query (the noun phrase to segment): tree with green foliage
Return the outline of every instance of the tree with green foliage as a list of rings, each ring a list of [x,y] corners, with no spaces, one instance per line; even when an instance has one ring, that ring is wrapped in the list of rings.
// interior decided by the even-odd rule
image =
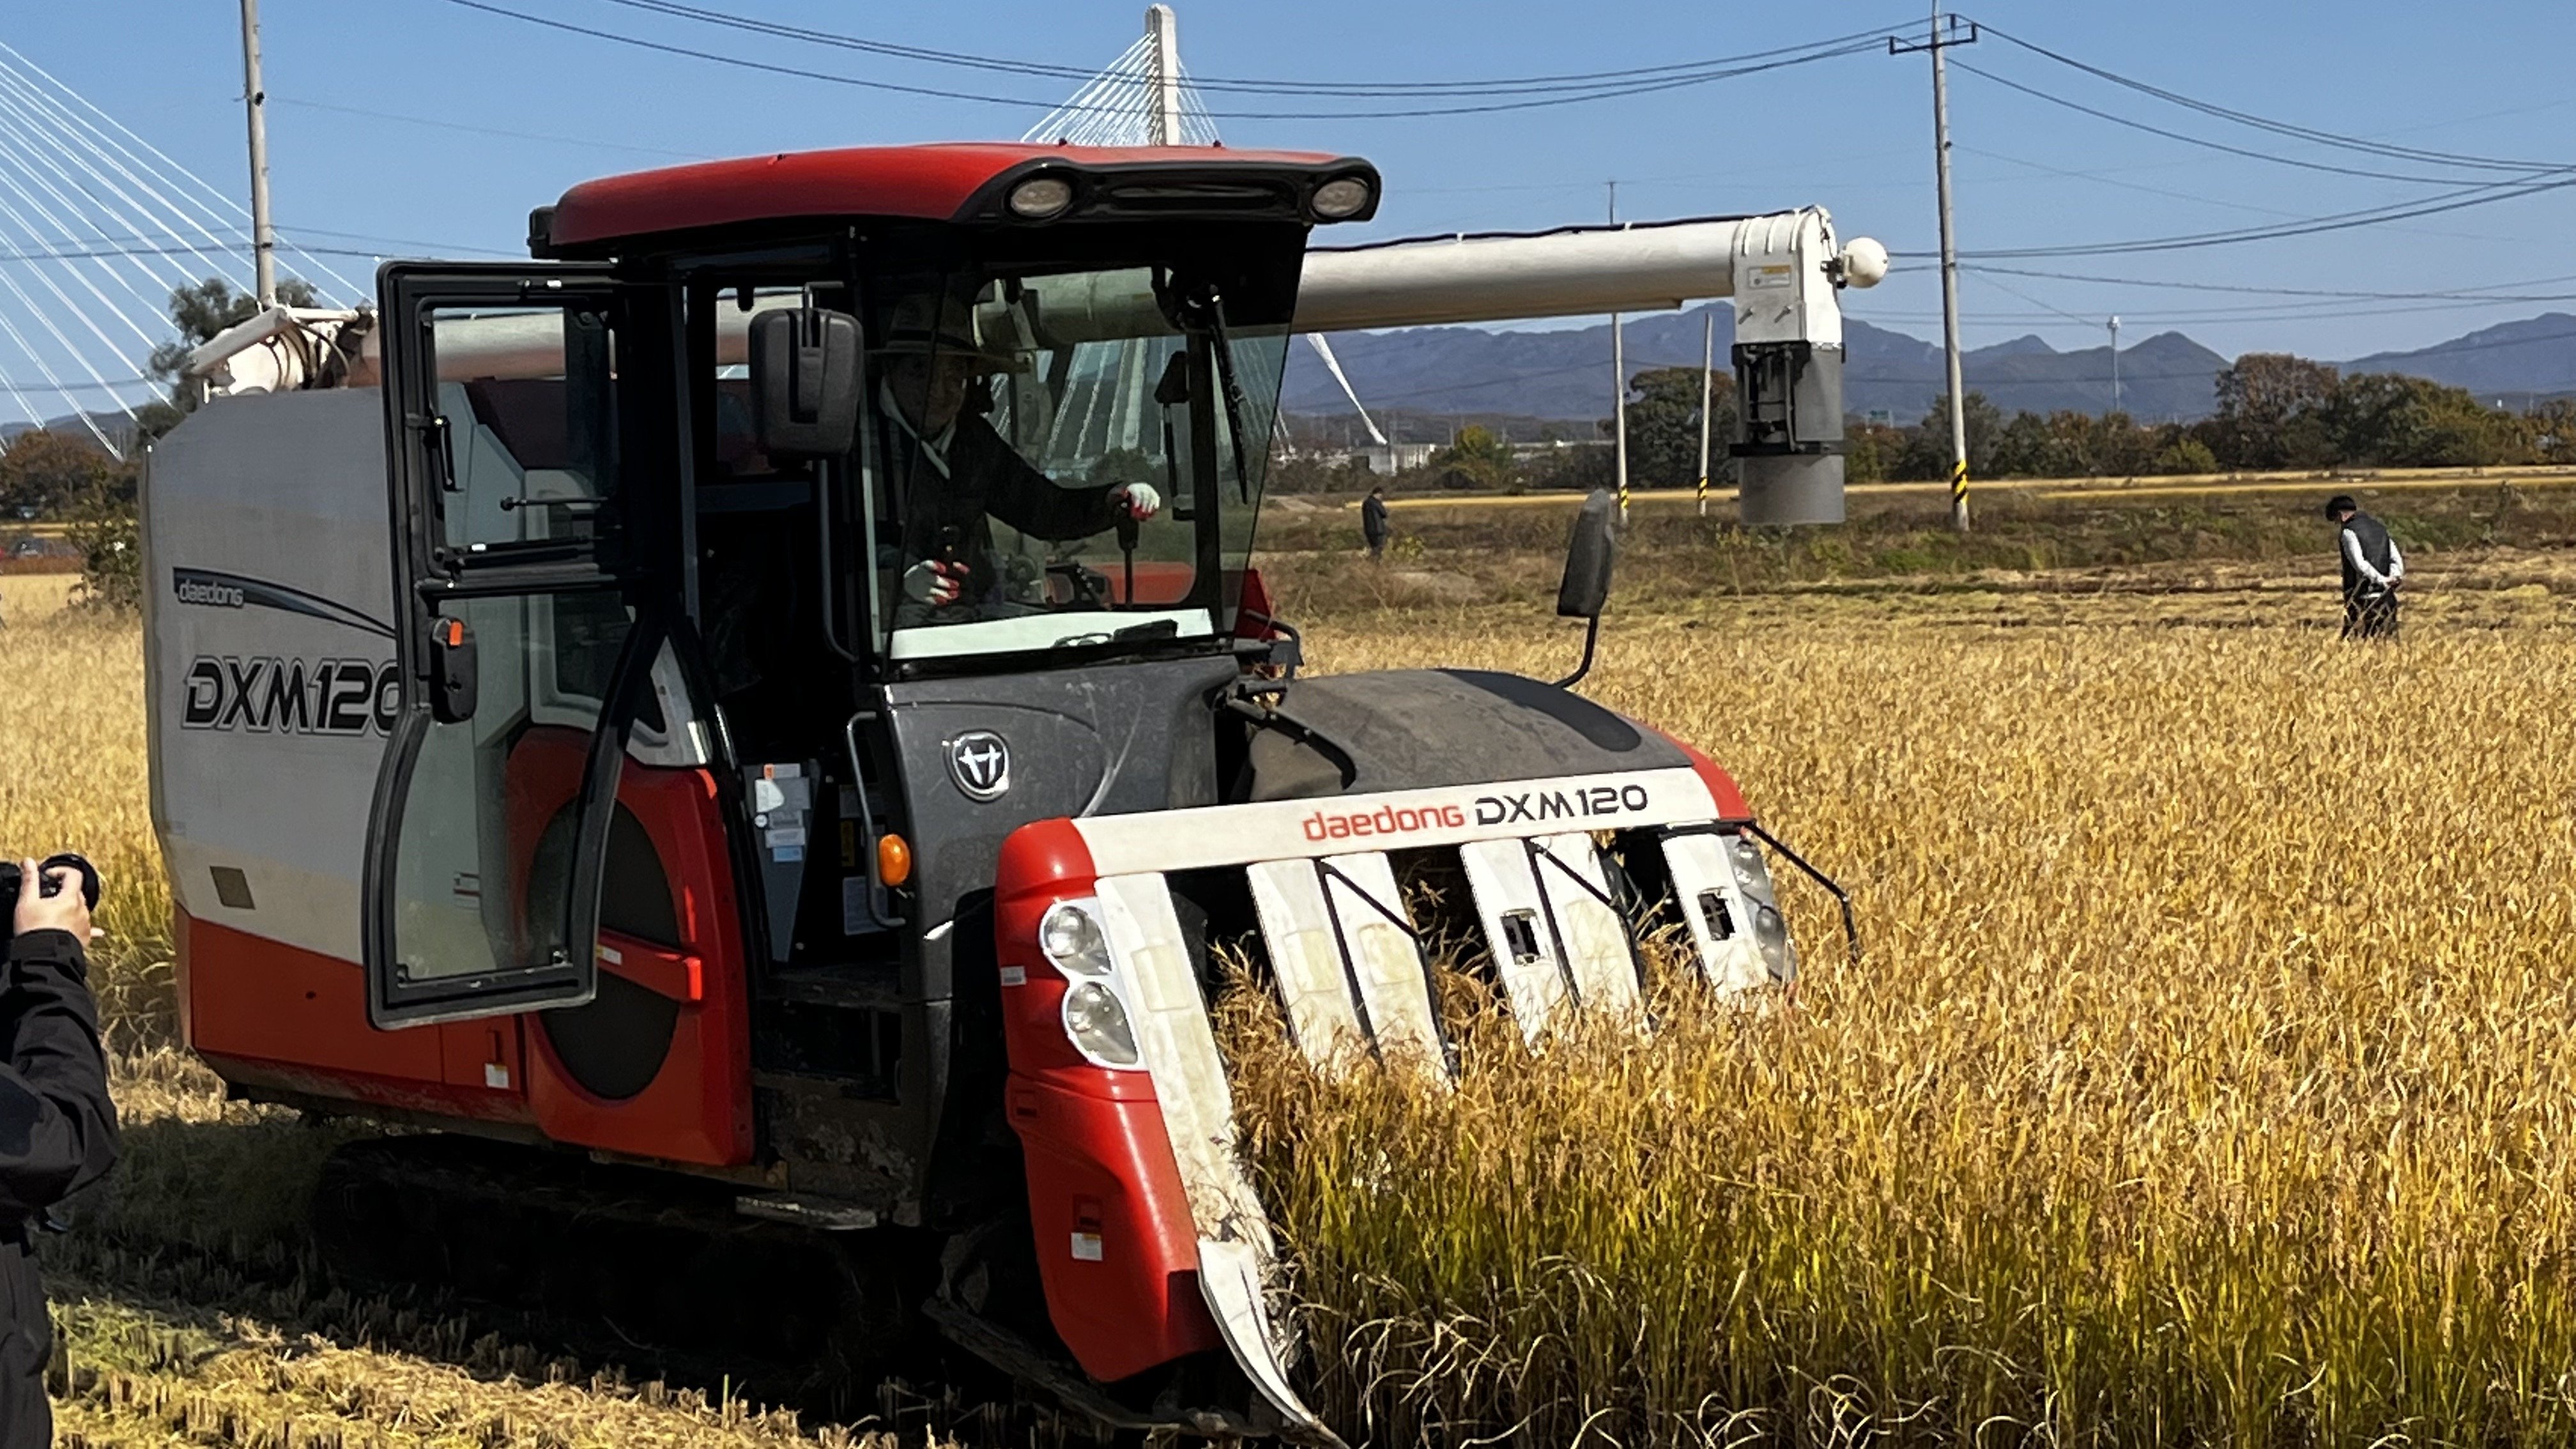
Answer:
[[[1947,479],[1954,459],[1948,419],[1948,395],[1935,398],[1928,413],[1912,431],[1898,455],[1892,477],[1904,480]],[[1971,390],[1965,396],[1962,404],[1972,478],[1998,476],[1994,470],[1994,447],[2006,423],[1999,410],[1983,393]]]
[[[1703,409],[1709,412],[1712,482],[1731,480],[1733,464],[1726,451],[1736,425],[1735,383],[1731,375],[1715,374],[1703,396],[1701,368],[1669,367],[1640,371],[1631,378],[1626,414],[1631,484],[1642,487],[1691,487],[1698,481],[1700,428]],[[1601,434],[1612,437],[1615,422],[1603,420]]]
[[[1445,477],[1462,478],[1469,487],[1500,488],[1515,481],[1516,460],[1510,445],[1491,429],[1478,425],[1469,425],[1460,429],[1449,446],[1433,454],[1428,463],[1429,468]]]
[[[2328,467],[2336,461],[2335,429],[2329,415],[2342,381],[2336,367],[2287,354],[2247,353],[2219,373],[2216,380],[2216,413],[2205,436],[2214,454],[2232,468],[2266,470]]]
[[[14,513],[32,512],[45,517],[60,517],[77,502],[108,489],[115,462],[92,442],[41,428],[29,428],[0,445],[0,507]]]
[[[171,385],[171,397],[136,410],[136,423],[145,440],[158,439],[195,408],[199,399],[194,388],[179,385],[189,354],[226,330],[253,317],[260,310],[255,295],[239,291],[222,278],[208,278],[193,286],[174,289],[169,298],[169,313],[178,337],[155,348],[147,360],[147,372]],[[290,307],[312,307],[321,304],[319,294],[309,282],[289,277],[277,282],[277,302]]]
[[[2148,471],[2163,475],[2215,474],[2220,471],[2220,463],[2205,442],[2194,436],[2184,434],[2176,437],[2157,453]]]
[[[2339,466],[2474,467],[2506,462],[2517,440],[2510,416],[2490,409],[2465,390],[2414,377],[2391,374],[2367,374],[2343,378],[2326,412]]]

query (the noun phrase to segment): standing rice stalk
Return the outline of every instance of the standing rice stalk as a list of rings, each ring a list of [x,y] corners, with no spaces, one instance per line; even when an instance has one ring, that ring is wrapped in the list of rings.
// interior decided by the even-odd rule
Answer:
[[[1820,899],[1798,908],[1812,960],[1795,1009],[1750,1015],[1712,1006],[1683,978],[1659,981],[1659,1033],[1594,1032],[1556,1043],[1534,1065],[1508,1032],[1469,1031],[1455,1093],[1426,1093],[1371,1071],[1331,1084],[1307,1074],[1252,1003],[1229,1021],[1262,1182],[1296,1254],[1319,1400],[1378,1443],[1972,1442],[2313,1444],[2555,1442],[2576,1438],[2576,1043],[2568,877],[2576,865],[2576,640],[2557,632],[2337,651],[2284,631],[1804,631],[1772,639],[1667,624],[1626,630],[1600,687],[1607,702],[1707,745],[1776,827],[1859,889],[1871,954],[1860,969],[1839,964]],[[1324,643],[1336,668],[1438,655],[1548,669],[1527,640],[1383,629]]]

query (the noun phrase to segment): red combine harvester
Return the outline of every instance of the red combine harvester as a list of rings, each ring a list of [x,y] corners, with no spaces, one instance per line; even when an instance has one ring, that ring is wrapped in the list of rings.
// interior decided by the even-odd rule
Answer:
[[[1429,867],[1461,873],[1450,907],[1533,1041],[1572,1012],[1640,1012],[1639,934],[1674,930],[1721,993],[1787,980],[1796,967],[1750,810],[1708,757],[1550,683],[1463,668],[1297,678],[1296,634],[1273,617],[1248,553],[1291,332],[1643,307],[1734,295],[1746,513],[1759,522],[1840,516],[1839,291],[1884,271],[1873,243],[1838,249],[1823,213],[1309,252],[1310,228],[1372,216],[1380,179],[1365,161],[1297,153],[951,145],[771,156],[590,182],[532,216],[530,264],[388,264],[373,311],[272,310],[201,349],[191,365],[207,399],[154,453],[144,496],[155,819],[175,888],[188,1040],[242,1097],[428,1129],[348,1147],[325,1174],[331,1251],[356,1271],[409,1272],[662,1332],[746,1335],[784,1355],[873,1352],[926,1317],[951,1339],[1109,1424],[1333,1438],[1297,1395],[1268,1222],[1235,1147],[1226,1064],[1209,1021],[1210,941],[1242,942],[1319,1069],[1451,1070],[1403,877]],[[1559,611],[1598,622],[1613,514],[1598,498],[1579,520]]]

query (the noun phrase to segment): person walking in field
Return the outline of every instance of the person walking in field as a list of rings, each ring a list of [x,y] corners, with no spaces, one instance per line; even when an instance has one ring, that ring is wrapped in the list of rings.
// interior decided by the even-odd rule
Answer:
[[[2326,515],[2337,524],[2344,612],[2343,639],[2395,637],[2399,626],[2398,590],[2404,576],[2404,559],[2396,543],[2383,523],[2359,509],[2354,497],[2338,494],[2327,503]]]
[[[1390,533],[1389,513],[1382,486],[1374,486],[1363,501],[1361,509],[1361,523],[1368,554],[1373,559],[1382,558]]]

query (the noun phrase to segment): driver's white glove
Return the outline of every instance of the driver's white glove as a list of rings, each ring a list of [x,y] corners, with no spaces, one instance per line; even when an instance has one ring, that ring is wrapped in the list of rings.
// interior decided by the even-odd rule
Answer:
[[[1162,510],[1163,500],[1158,490],[1149,484],[1139,482],[1118,485],[1109,491],[1109,500],[1112,506],[1125,508],[1131,517],[1138,520],[1150,519]]]
[[[969,574],[965,564],[934,560],[926,560],[911,566],[902,579],[906,595],[915,601],[937,606],[952,604],[958,600]]]

